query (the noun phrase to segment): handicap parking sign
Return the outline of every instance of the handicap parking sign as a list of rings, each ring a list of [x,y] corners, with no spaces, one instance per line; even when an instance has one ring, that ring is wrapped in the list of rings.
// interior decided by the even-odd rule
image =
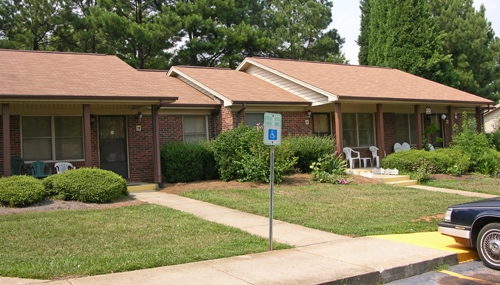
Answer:
[[[277,134],[277,130],[275,129],[269,129],[268,132],[268,140],[275,141],[276,141],[278,136]]]
[[[281,144],[281,129],[282,119],[281,114],[265,113],[264,116],[264,144],[269,145],[277,146]]]

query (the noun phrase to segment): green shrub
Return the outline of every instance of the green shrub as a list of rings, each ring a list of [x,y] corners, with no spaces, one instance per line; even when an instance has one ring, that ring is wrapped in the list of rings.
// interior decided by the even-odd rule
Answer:
[[[104,203],[112,201],[122,195],[127,195],[128,193],[125,179],[113,172],[106,170],[95,168],[79,168],[79,169],[67,171],[56,175],[44,185],[47,187],[52,187],[52,189],[46,189],[55,195],[57,195],[63,199],[68,200],[75,200],[87,203]]]
[[[390,154],[381,160],[381,167],[384,168],[398,169],[401,172],[412,172],[413,170],[414,164],[419,162],[422,158],[430,161],[431,152],[422,150],[411,149],[411,150],[397,152]]]
[[[6,177],[0,178],[0,203],[14,207],[15,206],[28,206],[40,201],[44,199],[46,195],[44,188],[41,181],[36,179],[31,176],[19,175],[21,176],[16,176]]]
[[[490,140],[492,144],[498,152],[499,150],[500,152],[500,128],[497,128],[493,133],[489,134],[487,134],[488,139]]]
[[[309,135],[307,136],[291,136],[285,138],[283,144],[289,144],[290,148],[293,153],[298,159],[296,166],[302,173],[308,173],[312,171],[310,167],[313,162],[317,162],[318,160],[326,155],[334,153],[335,149],[335,141],[332,137],[328,136],[321,136]]]
[[[57,179],[58,176],[56,175],[50,175],[42,180],[42,184],[45,190],[47,196],[49,197],[54,196],[59,194],[54,190],[53,183],[54,179]]]
[[[466,172],[469,168],[470,162],[470,157],[458,149],[446,148],[440,148],[433,151],[417,150],[414,149],[390,154],[381,160],[381,164],[383,168],[394,168],[404,172],[415,172],[414,168],[416,164],[419,165],[422,160],[428,161],[436,173],[444,173],[456,175],[459,175]]]
[[[343,184],[348,184],[349,182],[345,173],[347,166],[347,161],[343,158],[342,154],[336,153],[332,154],[328,154],[321,158],[319,158],[317,162],[314,162],[309,166],[312,171],[311,180],[322,183]]]
[[[499,171],[500,159],[500,153],[495,149],[484,149],[483,152],[479,153],[475,158],[476,163],[475,167],[475,171],[480,173],[482,174],[491,175],[495,174]]]
[[[182,182],[190,182],[199,180],[218,179],[218,172],[213,153],[208,142],[197,142],[188,144],[180,142],[162,145],[161,154],[162,172],[167,182],[171,183]]]
[[[483,132],[477,132],[476,127],[476,119],[468,119],[466,112],[462,113],[462,124],[461,129],[455,124],[452,138],[451,147],[461,151],[470,157],[470,171],[486,174],[490,174],[498,168],[498,160],[496,152],[487,135]]]
[[[246,181],[262,181],[269,182],[270,178],[270,147],[263,144],[263,130],[256,127],[252,128],[242,124],[236,128],[223,133],[210,143],[214,154],[215,159],[218,165],[221,179],[225,181],[233,180]],[[297,159],[293,154],[288,144],[282,144],[284,145],[275,147],[275,155],[274,174],[275,182],[279,183],[283,174],[295,166]]]
[[[427,157],[430,162],[435,168],[437,173],[442,173],[456,175],[460,175],[464,173],[469,171],[470,163],[470,157],[458,149],[450,148],[440,148],[430,152]]]
[[[427,180],[430,178],[430,174],[436,173],[436,169],[435,168],[429,161],[421,157],[420,161],[414,163],[414,165],[412,169],[412,178],[417,180],[418,182],[422,182]]]

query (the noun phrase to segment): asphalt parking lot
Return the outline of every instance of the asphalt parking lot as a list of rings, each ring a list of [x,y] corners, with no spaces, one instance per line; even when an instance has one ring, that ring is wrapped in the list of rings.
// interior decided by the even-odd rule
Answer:
[[[446,268],[440,269],[420,275],[388,283],[385,285],[419,285],[423,284],[430,285],[488,285],[500,285],[500,272],[486,267],[478,260],[474,260]]]

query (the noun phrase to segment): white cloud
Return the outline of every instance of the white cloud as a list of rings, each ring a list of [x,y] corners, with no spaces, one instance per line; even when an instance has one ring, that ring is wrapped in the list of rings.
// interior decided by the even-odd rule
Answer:
[[[337,29],[341,37],[345,38],[345,43],[342,50],[351,64],[358,64],[358,57],[359,47],[356,42],[359,34],[360,24],[360,16],[359,1],[347,0],[333,0],[332,18],[333,20],[329,28],[333,28]],[[500,1],[496,0],[481,0],[477,1],[474,1],[474,6],[479,10],[480,5],[484,4],[486,11],[486,19],[491,22],[494,30],[496,32],[496,36],[500,36]]]

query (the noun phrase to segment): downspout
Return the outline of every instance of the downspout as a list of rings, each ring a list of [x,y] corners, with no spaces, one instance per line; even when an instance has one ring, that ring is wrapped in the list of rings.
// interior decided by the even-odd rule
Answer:
[[[162,182],[161,171],[160,143],[159,134],[159,118],[158,111],[164,104],[163,100],[160,100],[160,104],[151,106],[152,110],[153,136],[154,168],[154,182],[158,185],[159,189],[163,189],[164,187]]]
[[[246,103],[243,103],[243,107],[239,110],[237,112],[237,121],[236,128],[240,123],[240,116],[242,112],[246,109]]]

